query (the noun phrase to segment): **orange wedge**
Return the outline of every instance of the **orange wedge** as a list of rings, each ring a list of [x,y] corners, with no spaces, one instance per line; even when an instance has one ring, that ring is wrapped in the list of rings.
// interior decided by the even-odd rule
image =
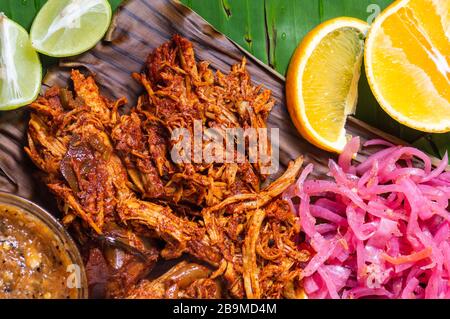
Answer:
[[[354,113],[356,107],[358,82],[360,77],[363,56],[365,36],[368,30],[368,24],[363,21],[347,17],[343,17],[328,21],[318,26],[307,35],[296,50],[289,65],[286,83],[287,106],[291,117],[300,134],[311,143],[325,150],[341,153],[348,139],[345,129],[347,116]]]
[[[450,0],[401,0],[395,2],[383,12],[375,21],[367,37],[365,49],[365,59],[366,71],[370,86],[379,103],[388,114],[401,123],[409,127],[426,132],[450,132]]]

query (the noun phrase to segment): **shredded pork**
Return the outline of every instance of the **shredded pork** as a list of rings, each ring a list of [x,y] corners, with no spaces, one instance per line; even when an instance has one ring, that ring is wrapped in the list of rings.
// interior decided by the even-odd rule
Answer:
[[[85,253],[91,285],[100,284],[106,297],[155,298],[205,298],[220,297],[249,298],[297,298],[302,296],[300,277],[302,267],[309,259],[309,252],[298,249],[299,222],[280,195],[296,178],[301,170],[302,158],[292,162],[284,175],[266,188],[260,188],[265,178],[263,161],[250,162],[246,148],[243,163],[205,162],[194,158],[188,163],[175,162],[170,155],[173,147],[172,132],[183,127],[194,135],[195,126],[200,123],[201,129],[214,128],[223,135],[228,128],[265,128],[268,115],[274,105],[270,92],[252,84],[244,60],[233,67],[228,75],[212,71],[207,62],[196,62],[192,43],[179,36],[174,36],[172,40],[158,48],[150,55],[142,73],[133,75],[143,86],[145,92],[139,99],[137,105],[126,114],[120,114],[119,110],[126,102],[123,98],[113,102],[102,96],[92,76],[86,77],[77,70],[72,71],[73,90],[53,87],[31,105],[32,112],[29,125],[27,153],[40,170],[44,181],[58,199],[65,224],[70,227],[81,244],[91,248]],[[146,279],[158,259],[173,259],[187,256],[195,262],[182,262],[157,279]],[[104,245],[103,238],[111,238],[132,249]],[[268,137],[258,135],[259,142]],[[98,269],[108,269],[108,275]],[[235,149],[234,157],[240,156]]]

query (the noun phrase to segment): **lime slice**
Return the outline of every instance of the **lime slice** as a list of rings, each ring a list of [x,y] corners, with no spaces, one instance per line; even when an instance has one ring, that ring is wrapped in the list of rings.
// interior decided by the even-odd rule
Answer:
[[[55,57],[62,57],[73,56],[85,52],[93,47],[100,41],[107,31],[111,21],[112,11],[111,7],[107,0],[49,0],[40,11],[34,21],[31,30],[31,38],[32,44],[36,50],[44,54]]]
[[[9,19],[2,13],[0,13],[0,110],[11,110],[28,104],[35,100],[40,90],[42,74],[42,69],[38,54],[32,47],[27,31],[17,24]]]

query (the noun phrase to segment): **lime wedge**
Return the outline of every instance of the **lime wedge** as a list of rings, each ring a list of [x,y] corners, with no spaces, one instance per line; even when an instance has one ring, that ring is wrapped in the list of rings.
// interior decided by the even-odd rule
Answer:
[[[0,13],[0,110],[11,110],[28,104],[35,100],[40,90],[42,74],[42,69],[38,54],[32,47],[27,31],[17,24],[9,19],[2,13]]]
[[[107,0],[49,0],[42,8],[36,17],[31,28],[31,39],[33,47],[38,51],[46,55],[57,57],[65,57],[77,55],[89,50],[99,42],[108,30],[111,21],[112,11],[111,7]]]

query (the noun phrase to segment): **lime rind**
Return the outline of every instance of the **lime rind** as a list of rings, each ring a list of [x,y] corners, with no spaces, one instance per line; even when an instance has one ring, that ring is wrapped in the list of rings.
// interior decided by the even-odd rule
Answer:
[[[31,38],[33,47],[38,51],[46,55],[54,57],[66,57],[78,55],[91,49],[102,39],[108,30],[112,16],[112,9],[108,1],[104,0],[49,0],[43,7],[35,19],[31,28]]]
[[[36,99],[40,91],[42,75],[42,67],[37,53],[33,48],[27,32],[23,27],[8,18],[2,13],[0,13],[0,111],[11,110],[27,105]]]

